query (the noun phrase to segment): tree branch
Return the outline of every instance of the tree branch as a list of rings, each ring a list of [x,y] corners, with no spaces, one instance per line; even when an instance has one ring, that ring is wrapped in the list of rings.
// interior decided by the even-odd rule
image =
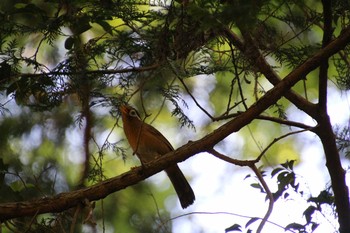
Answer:
[[[257,230],[257,233],[260,233],[272,212],[273,211],[274,201],[273,195],[270,190],[261,173],[258,169],[255,164],[250,168],[254,171],[254,172],[258,178],[258,179],[263,187],[269,199],[269,204],[268,208],[264,217],[260,223]]]
[[[325,112],[327,107],[327,92],[328,70],[328,59],[325,59],[320,66],[319,73],[319,104],[318,102],[319,107],[322,112]],[[323,12],[324,24],[323,29],[324,35],[323,33],[322,47],[324,48],[331,41],[333,29],[332,28],[332,8],[331,1],[327,0],[322,0],[323,8]]]
[[[228,28],[224,28],[224,34],[229,41],[236,46],[239,50],[243,52],[248,59],[250,59],[254,66],[256,66],[258,71],[262,73],[268,80],[268,81],[274,85],[277,85],[281,80],[276,73],[268,63],[255,44],[249,33],[241,32],[244,36],[245,42],[244,42]],[[317,115],[315,105],[311,103],[306,100],[301,96],[292,90],[289,90],[283,95],[297,107],[311,116]]]
[[[275,117],[262,115],[260,115],[255,118],[256,119],[257,119],[269,121],[285,125],[293,127],[296,127],[304,129],[309,129],[311,132],[313,127],[302,123],[289,120],[287,120]],[[224,115],[217,117],[214,118],[215,121],[218,121],[226,119],[230,119],[242,114],[242,112],[236,112],[238,113],[233,113],[228,115]]]
[[[83,73],[87,75],[92,74],[99,75],[114,74],[118,74],[136,72],[143,72],[153,70],[159,67],[161,65],[157,63],[148,66],[140,67],[135,67],[116,69],[96,70],[87,70]],[[62,75],[64,76],[81,75],[81,72],[69,72],[53,71],[49,71],[51,72],[33,73],[23,73],[17,74],[11,77],[26,77],[28,78],[45,76],[58,75],[56,76]]]
[[[260,154],[257,158],[256,160],[259,161],[262,157],[267,151],[268,150],[277,142],[280,140],[281,140],[289,136],[300,133],[310,130],[310,131],[314,128],[310,127],[308,130],[307,128],[302,130],[291,132],[290,132],[279,137],[274,139]]]
[[[269,205],[265,215],[259,225],[256,233],[260,233],[272,212],[274,203],[274,200],[273,195],[270,190],[261,173],[258,169],[255,164],[260,160],[261,156],[254,160],[239,160],[231,158],[216,151],[216,150],[212,148],[207,151],[216,157],[232,164],[240,166],[247,166],[251,168],[257,177],[259,181],[263,187],[269,199]]]
[[[339,229],[339,233],[345,233],[350,232],[350,214],[349,191],[346,184],[345,173],[340,160],[340,157],[331,123],[327,111],[327,101],[328,59],[326,59],[320,64],[319,79],[319,101],[318,105],[319,113],[317,117],[315,118],[319,124],[315,131],[321,140],[326,159],[326,165],[331,179],[332,187],[334,194],[334,200],[338,215]],[[331,43],[332,33],[332,5],[330,0],[322,0],[323,7],[324,27],[324,32],[322,44],[322,48],[326,48]]]

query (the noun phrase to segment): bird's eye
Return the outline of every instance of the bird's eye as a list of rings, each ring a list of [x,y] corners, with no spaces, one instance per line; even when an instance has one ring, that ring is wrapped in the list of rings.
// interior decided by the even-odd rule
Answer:
[[[138,117],[138,112],[137,114],[136,110],[132,109],[131,111],[130,109],[129,115],[133,117]]]

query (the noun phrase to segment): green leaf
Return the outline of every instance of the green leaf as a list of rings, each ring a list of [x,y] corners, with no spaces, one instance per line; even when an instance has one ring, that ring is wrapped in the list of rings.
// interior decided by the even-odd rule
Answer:
[[[18,192],[22,191],[25,187],[22,181],[20,180],[19,180],[12,182],[10,185],[11,189],[16,192]]]
[[[260,184],[258,183],[252,183],[250,186],[254,188],[260,189],[261,191],[262,188]]]
[[[284,170],[284,168],[278,168],[274,169],[271,173],[271,177],[273,177],[280,172]]]
[[[288,163],[288,168],[291,170],[293,170],[293,167],[295,160],[290,160]]]

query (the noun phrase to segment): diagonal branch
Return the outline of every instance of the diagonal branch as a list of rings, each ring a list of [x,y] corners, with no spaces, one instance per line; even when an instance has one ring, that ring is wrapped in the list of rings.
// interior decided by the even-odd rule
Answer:
[[[241,51],[242,51],[249,60],[256,66],[258,71],[262,73],[268,80],[268,81],[274,85],[277,85],[281,80],[281,79],[268,63],[255,44],[254,40],[248,33],[243,31],[242,33],[244,37],[245,41],[244,43],[234,32],[232,32],[229,28],[225,28],[223,32],[227,39]],[[317,113],[315,105],[309,102],[304,98],[292,90],[289,90],[283,95],[297,107],[311,116],[315,116]]]
[[[322,112],[325,112],[327,107],[327,92],[328,70],[328,59],[327,59],[320,64],[319,75],[319,102],[318,104]],[[324,47],[331,41],[332,37],[333,30],[332,27],[332,8],[331,1],[327,0],[322,0],[323,8],[324,27],[323,28],[324,31],[322,43],[322,47]]]

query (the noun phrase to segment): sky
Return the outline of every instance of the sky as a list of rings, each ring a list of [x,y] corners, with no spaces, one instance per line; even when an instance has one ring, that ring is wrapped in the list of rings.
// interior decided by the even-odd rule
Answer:
[[[193,179],[189,181],[196,194],[196,203],[183,211],[179,204],[172,211],[174,233],[192,233],[201,232],[210,233],[225,232],[225,229],[236,223],[244,227],[249,218],[243,217],[263,217],[267,209],[268,204],[265,200],[265,195],[250,186],[254,179],[244,179],[247,174],[254,174],[248,169],[232,165],[218,159],[206,153],[196,155],[179,165],[185,174],[192,174]],[[269,221],[282,226],[295,222],[300,223],[306,223],[302,213],[309,205],[306,200],[311,196],[317,196],[330,181],[326,167],[322,147],[317,137],[309,132],[298,137],[300,148],[301,160],[295,168],[301,188],[306,191],[303,197],[291,195],[288,199],[275,202],[273,211]],[[328,111],[333,125],[349,125],[350,107],[350,94],[345,92],[340,93],[330,84]],[[321,224],[314,233],[335,232],[337,227],[337,222],[333,222],[332,218],[328,219],[321,215],[315,215],[313,220]],[[267,222],[262,232],[275,233],[285,233],[284,229]],[[286,112],[294,112],[293,119],[298,120],[306,124],[311,124],[310,119],[302,115],[296,115],[293,107]],[[245,141],[237,135],[231,135],[225,141],[233,141],[239,145]],[[270,188],[273,193],[276,183],[267,179]],[[250,228],[254,233],[260,221],[256,221]],[[349,165],[349,161],[343,159],[343,166],[346,170]],[[170,209],[173,202],[174,196],[169,205]],[[332,213],[329,209],[325,212]],[[243,228],[241,232],[247,232]],[[346,178],[349,180],[349,173]]]

